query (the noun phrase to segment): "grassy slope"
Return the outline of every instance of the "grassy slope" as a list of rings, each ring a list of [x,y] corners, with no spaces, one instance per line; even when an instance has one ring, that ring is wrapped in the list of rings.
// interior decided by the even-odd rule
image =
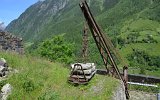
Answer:
[[[18,70],[18,73],[10,73],[6,81],[6,82],[11,84],[13,87],[13,91],[10,97],[11,100],[23,100],[21,99],[30,100],[37,100],[35,99],[44,100],[54,99],[57,100],[87,100],[100,100],[104,99],[106,100],[110,100],[112,93],[111,91],[115,90],[115,86],[116,88],[118,84],[118,81],[110,77],[107,77],[96,75],[95,76],[88,85],[84,86],[73,86],[67,83],[67,78],[69,74],[69,70],[65,67],[61,67],[65,65],[63,65],[58,63],[52,63],[43,59],[34,58],[29,56],[24,56],[11,53],[4,53],[0,52],[0,57],[4,57],[7,61],[10,67],[11,67]]]
[[[139,33],[140,35],[137,40],[140,41],[141,41],[147,37],[148,35],[152,35],[153,39],[154,39],[159,43],[133,43],[127,44],[120,50],[120,54],[125,58],[134,51],[131,50],[133,49],[137,49],[142,50],[149,54],[151,56],[160,56],[160,51],[159,53],[160,45],[160,36],[159,32],[160,26],[159,18],[157,17],[158,15],[158,10],[154,10],[160,8],[160,6],[156,6],[158,5],[156,3],[152,3],[154,4],[149,5],[149,7],[145,9],[144,9],[140,12],[136,13],[134,16],[127,20],[123,23],[123,27],[121,28],[120,33],[118,36],[123,37],[121,38],[127,39],[127,36],[132,33],[135,32],[135,33]],[[151,71],[146,70],[146,74],[160,77],[160,70],[158,67],[157,70]],[[139,69],[135,70],[130,71],[130,73],[139,73]],[[128,62],[127,59],[126,62]],[[148,67],[147,64],[146,67]],[[133,65],[132,67],[134,67]],[[149,13],[151,14],[148,14]]]
[[[139,33],[140,35],[137,40],[141,42],[143,38],[144,40],[148,35],[152,35],[153,39],[157,40],[158,43],[135,43],[125,44],[121,49],[117,48],[118,49],[120,54],[124,59],[126,63],[130,63],[129,62],[127,59],[127,55],[133,53],[132,48],[137,49],[143,50],[149,54],[151,56],[160,56],[160,51],[159,53],[160,45],[160,36],[159,32],[160,26],[160,22],[158,16],[159,16],[159,12],[160,6],[157,6],[159,2],[157,3],[150,3],[150,1],[148,0],[144,1],[146,2],[136,0],[132,2],[132,3],[140,2],[142,3],[137,3],[137,4],[133,6],[131,3],[126,1],[118,3],[117,5],[108,12],[106,12],[99,16],[98,17],[97,19],[100,20],[100,24],[103,22],[102,26],[104,27],[107,34],[108,32],[110,36],[111,33],[111,37],[121,37],[126,40],[128,35],[132,34],[133,33]],[[160,73],[160,71],[157,67],[157,70],[151,71],[146,71],[146,75],[160,76],[159,71]],[[130,73],[134,73],[138,74],[139,73],[139,69],[138,69],[133,72],[132,70]],[[110,24],[108,23],[113,23],[113,25],[109,26]],[[106,19],[104,21],[103,19],[105,18],[106,15]],[[127,5],[129,5],[130,4],[132,6],[126,6]],[[100,19],[101,19],[103,20],[101,21]],[[146,67],[148,67],[147,64]],[[126,5],[124,6],[121,5]],[[128,9],[126,8],[129,7]],[[124,11],[123,9],[124,7]]]

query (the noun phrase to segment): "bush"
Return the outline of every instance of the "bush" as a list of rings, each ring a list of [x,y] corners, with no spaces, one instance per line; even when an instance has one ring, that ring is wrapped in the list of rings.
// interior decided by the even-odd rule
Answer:
[[[158,93],[158,88],[154,87],[141,86],[135,85],[129,85],[129,90],[133,90],[147,92],[154,93]]]
[[[65,42],[64,39],[63,35],[57,35],[59,36],[54,36],[53,38],[46,40],[40,44],[39,48],[38,49],[39,54],[43,57],[45,57],[51,60],[52,61],[57,61],[61,62],[70,63],[73,59],[73,55],[74,49],[73,44]]]
[[[150,56],[144,51],[139,50],[137,49],[133,49],[133,53],[129,55],[128,54],[128,59],[129,61],[133,61],[139,64],[143,64],[142,65],[146,64],[146,62],[150,61]]]
[[[120,38],[117,38],[118,43],[122,48],[124,46],[126,42],[125,39],[121,38],[123,37],[118,37]]]
[[[157,43],[159,42],[152,37],[153,36],[148,35],[147,38],[143,39],[142,41],[145,43]]]
[[[142,74],[143,73],[144,74],[146,69],[151,71],[152,70],[157,70],[155,69],[159,68],[160,64],[160,60],[159,62],[160,57],[158,56],[151,56],[147,53],[144,51],[136,49],[133,49],[133,53],[129,55],[127,56],[129,57],[127,57],[130,62],[130,66],[140,66],[140,73]],[[150,68],[147,68],[143,65],[150,66]]]
[[[159,67],[160,69],[160,57],[158,56],[152,56],[150,62],[149,61],[148,65],[153,66]]]
[[[127,36],[127,43],[136,43],[137,42],[137,38],[141,35],[140,34],[135,32],[130,34]]]
[[[139,74],[141,74],[145,75],[146,73],[146,71],[145,66],[141,65],[140,66],[140,70]]]

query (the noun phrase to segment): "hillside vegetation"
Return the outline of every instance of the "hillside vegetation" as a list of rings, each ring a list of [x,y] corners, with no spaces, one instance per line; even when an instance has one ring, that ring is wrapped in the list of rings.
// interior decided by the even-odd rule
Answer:
[[[160,48],[160,1],[158,0],[87,0],[87,1],[96,20],[101,27],[105,34],[107,34],[111,39],[114,45],[118,50],[120,54],[124,59],[124,61],[128,64],[131,69],[135,69],[130,72],[131,73],[146,74],[150,75],[159,76],[160,68],[159,58],[160,54],[159,50]],[[64,36],[67,43],[74,43],[75,47],[74,55],[75,54],[77,59],[80,57],[82,40],[82,31],[84,23],[85,22],[79,6],[78,7],[79,1],[77,0],[45,0],[44,2],[40,1],[33,5],[29,8],[17,19],[13,21],[7,26],[6,30],[11,32],[17,35],[22,36],[27,44],[31,45],[28,49],[32,51],[37,50],[39,44],[46,39],[59,34],[66,33]],[[90,44],[89,45],[89,58],[91,62],[94,62],[101,66],[103,64],[100,58],[100,56],[95,43],[90,33],[89,40]],[[120,66],[122,65],[118,63]]]
[[[11,84],[13,88],[12,93],[9,97],[8,100],[37,100],[87,100],[100,100],[104,99],[107,100],[111,100],[113,93],[118,85],[118,80],[114,79],[114,78],[96,75],[95,76],[89,83],[88,85],[74,86],[68,83],[67,81],[70,71],[68,67],[70,67],[59,63],[51,62],[41,58],[26,56],[28,55],[18,55],[14,53],[4,52],[0,52],[0,57],[4,57],[7,61],[8,65],[12,68],[12,72],[9,75],[5,80],[0,81],[0,86],[4,85],[5,83],[9,83]]]

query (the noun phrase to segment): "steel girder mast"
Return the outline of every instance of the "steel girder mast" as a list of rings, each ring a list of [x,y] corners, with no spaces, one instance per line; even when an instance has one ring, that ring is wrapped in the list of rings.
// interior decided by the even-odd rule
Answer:
[[[124,77],[122,77],[116,63],[115,62],[115,61],[112,54],[111,55],[111,51],[110,44],[105,36],[101,31],[92,14],[86,1],[84,0],[85,1],[81,1],[80,6],[81,9],[88,25],[92,34],[93,37],[95,41],[101,56],[103,60],[104,64],[106,67],[107,71],[112,73],[112,75],[121,80],[122,80],[123,83],[125,87],[125,90],[126,98],[129,99],[129,95],[127,85],[127,79]],[[110,69],[106,66],[108,66],[109,63],[112,67],[112,69]]]

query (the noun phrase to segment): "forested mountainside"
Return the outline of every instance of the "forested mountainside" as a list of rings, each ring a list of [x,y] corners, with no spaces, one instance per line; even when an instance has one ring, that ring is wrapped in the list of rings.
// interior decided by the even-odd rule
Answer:
[[[152,73],[150,74],[160,75],[156,73],[158,73],[160,68],[160,51],[159,53],[160,45],[160,0],[87,0],[87,1],[96,20],[101,27],[101,28],[111,39],[115,47],[119,50],[121,55],[125,58],[125,62],[129,64],[130,68],[131,67],[141,68],[140,72],[136,70],[131,73],[140,73],[147,74]],[[65,36],[66,41],[71,43],[75,43],[76,52],[80,52],[82,36],[82,30],[84,26],[85,21],[79,7],[79,0],[46,0],[44,1],[40,1],[30,7],[17,19],[13,21],[7,26],[6,30],[19,36],[23,37],[25,41],[38,44],[43,40],[51,37],[58,34],[66,33]],[[100,58],[94,42],[90,34],[90,56],[92,60],[98,63],[101,60],[96,58]],[[33,46],[35,48],[36,44]]]
[[[46,37],[50,37],[50,35],[58,34],[60,33],[64,33],[71,34],[68,36],[72,37],[73,35],[74,34],[79,33],[82,29],[84,21],[83,16],[79,7],[79,2],[81,1],[75,0],[45,0],[44,2],[40,1],[33,5],[29,8],[17,19],[11,22],[6,29],[8,31],[10,31],[25,38],[25,40],[35,40],[42,39]],[[105,0],[107,1],[101,0],[91,0],[87,2],[91,5],[91,9],[92,9],[95,16],[97,16],[107,11],[107,9],[111,8],[119,2],[118,0]]]

